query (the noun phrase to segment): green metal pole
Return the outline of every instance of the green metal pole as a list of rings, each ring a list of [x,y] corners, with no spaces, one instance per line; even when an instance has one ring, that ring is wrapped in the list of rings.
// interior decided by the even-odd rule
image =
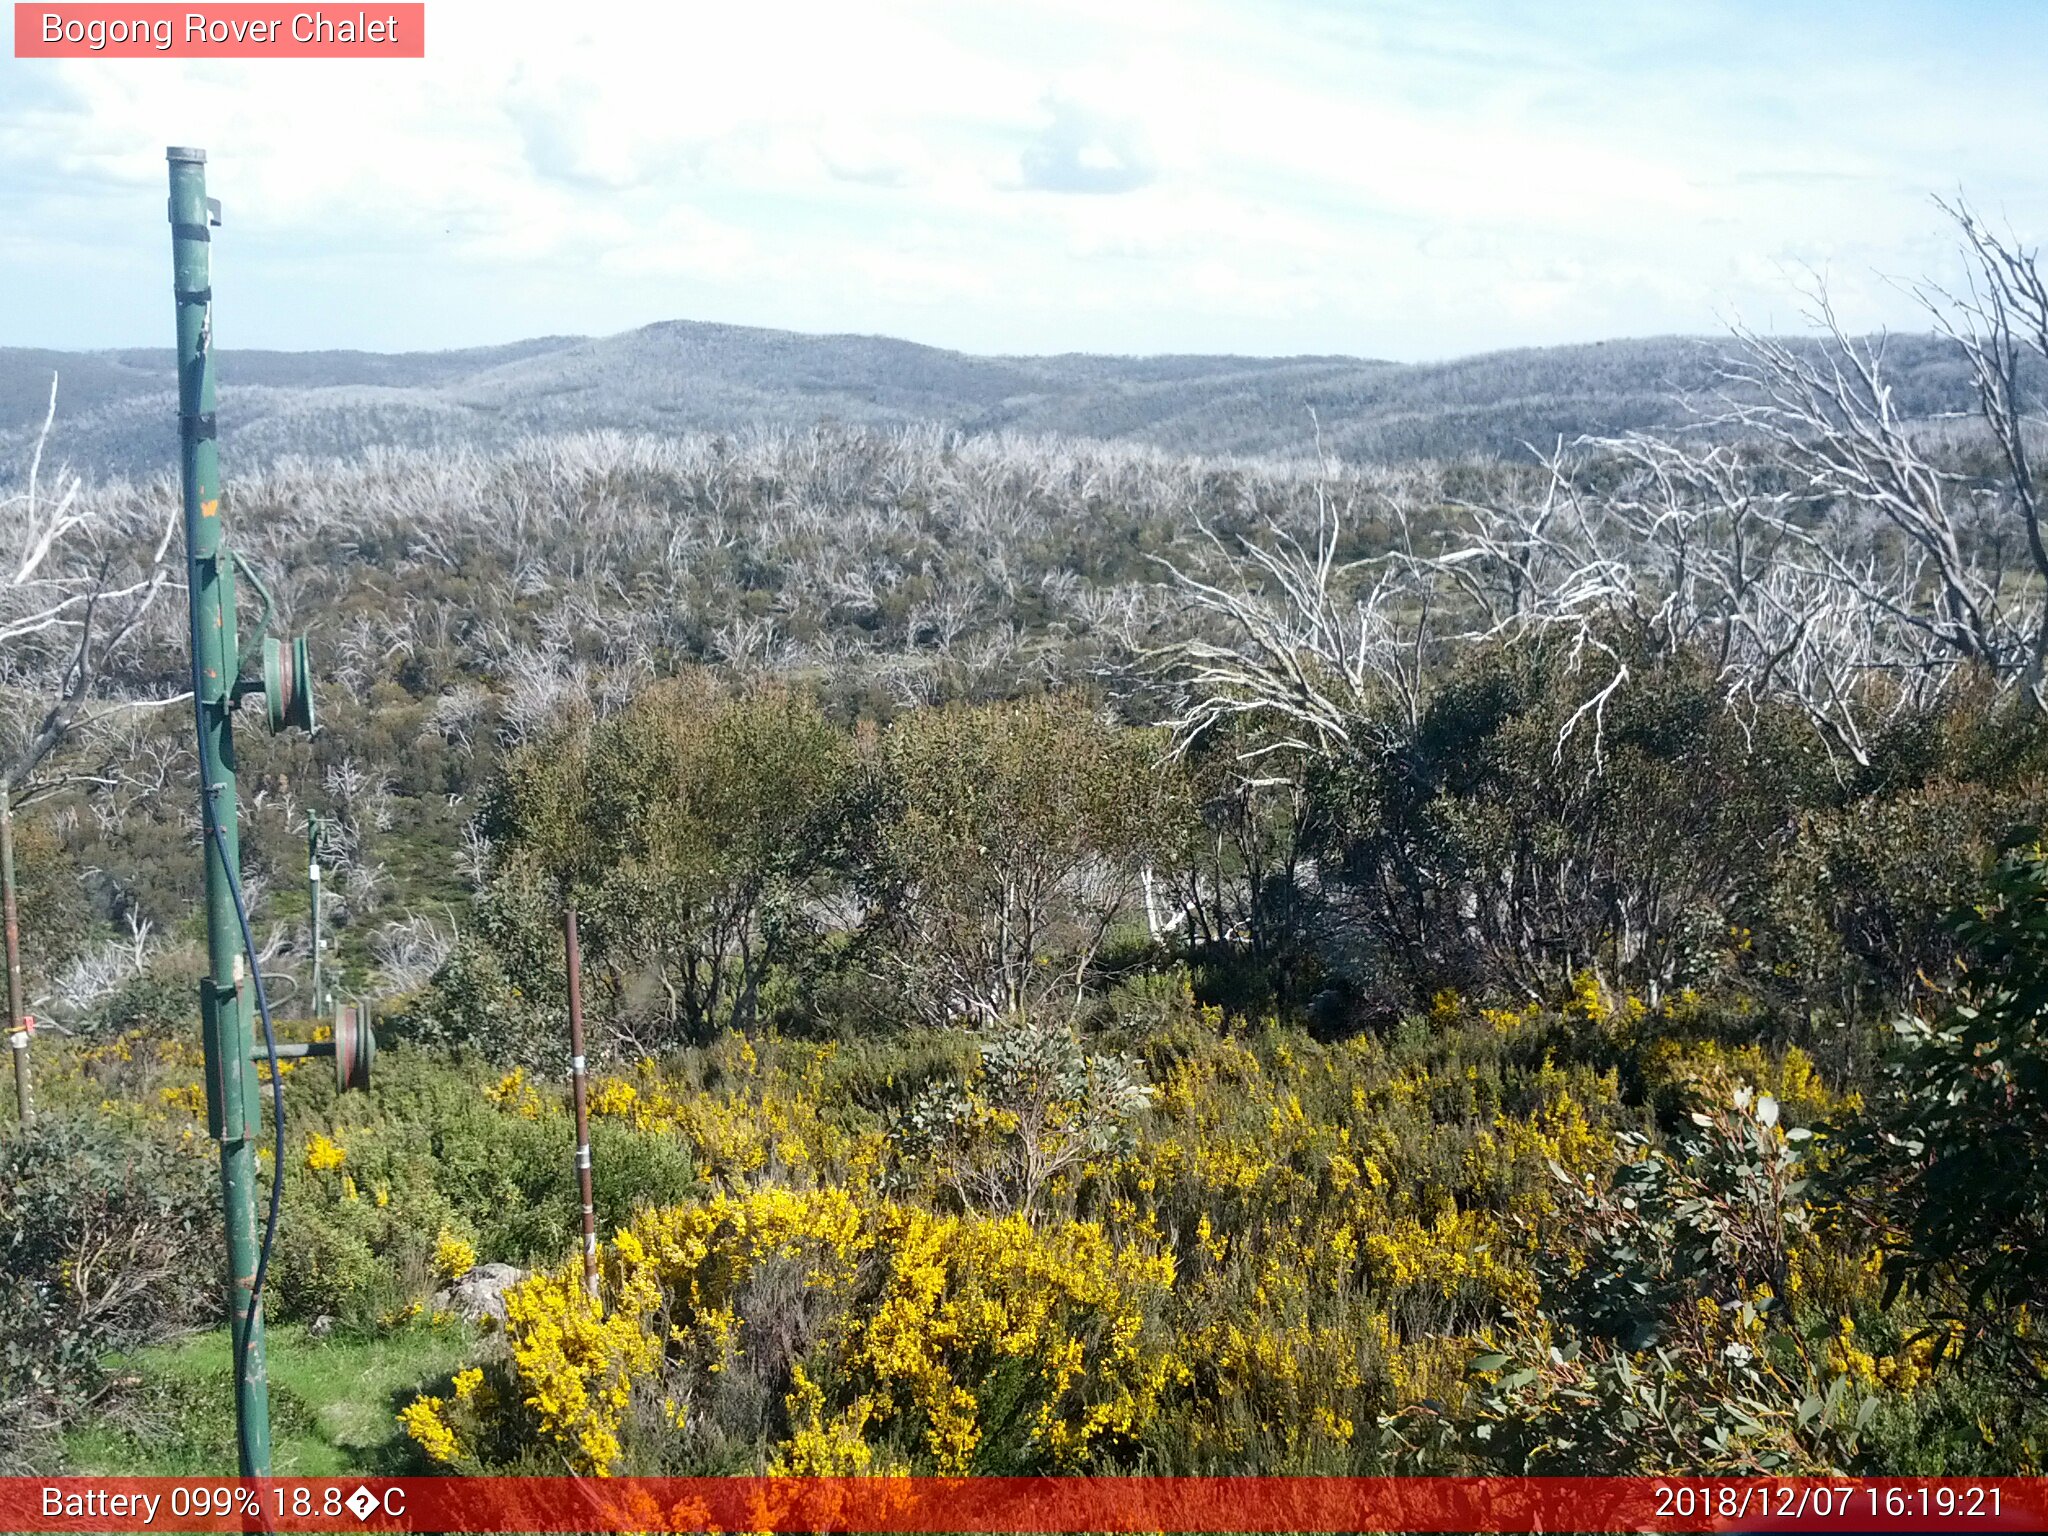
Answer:
[[[29,1037],[23,1011],[18,915],[12,831],[11,785],[0,778],[0,908],[4,908],[6,983],[10,1043],[13,1062],[19,1122],[25,1129],[35,1122],[29,1054]]]
[[[311,997],[311,1013],[317,1019],[325,1016],[325,1000],[322,988],[322,966],[324,942],[321,931],[320,904],[322,873],[318,857],[319,819],[316,811],[309,809],[307,828],[308,867],[312,956]]]
[[[239,874],[237,789],[231,717],[236,695],[238,655],[233,564],[223,540],[214,416],[216,405],[211,314],[209,206],[202,149],[168,149],[178,347],[181,462],[203,826],[218,826],[222,837],[203,836],[210,964],[200,992],[210,1132],[219,1142],[228,1267],[228,1308],[235,1347],[240,1472],[246,1476],[268,1476],[271,1459],[264,1338],[260,1308],[252,1305],[258,1250],[256,1212],[256,1139],[261,1129],[260,1084],[250,1059],[255,1042],[243,989],[245,962],[227,860]]]

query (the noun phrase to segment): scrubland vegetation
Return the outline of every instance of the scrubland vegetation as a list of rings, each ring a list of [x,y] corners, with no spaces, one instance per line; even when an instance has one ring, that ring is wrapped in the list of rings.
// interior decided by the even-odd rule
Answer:
[[[2027,352],[2048,355],[2039,284],[1990,245],[1978,309],[1946,312],[1984,408],[1974,432],[1901,415],[1875,352],[1836,334],[1805,350],[1747,337],[1721,416],[1694,435],[1580,441],[1528,461],[1375,466],[1183,459],[1125,447],[837,429],[662,441],[603,435],[272,468],[230,486],[234,535],[320,658],[321,735],[242,739],[245,862],[276,996],[305,986],[304,811],[320,809],[344,985],[382,998],[376,1086],[342,1098],[317,1062],[287,1068],[289,1163],[268,1310],[345,1342],[432,1339],[432,1379],[391,1406],[417,1463],[466,1472],[2039,1471],[2048,1105],[2039,1055],[2048,996],[2044,595]],[[16,794],[41,1122],[0,1134],[7,1452],[47,1471],[78,1450],[77,1419],[169,1413],[130,1369],[135,1350],[215,1318],[219,1275],[194,1021],[197,832],[186,724],[175,707],[179,618],[160,598],[85,664],[75,615],[9,630],[6,683],[24,744],[55,697],[76,705]],[[582,1295],[564,1063],[563,906],[583,934],[603,1295]],[[162,484],[85,486],[75,578],[134,562],[139,604],[170,498]],[[439,1288],[492,1261],[529,1270],[490,1327],[436,1314]]]

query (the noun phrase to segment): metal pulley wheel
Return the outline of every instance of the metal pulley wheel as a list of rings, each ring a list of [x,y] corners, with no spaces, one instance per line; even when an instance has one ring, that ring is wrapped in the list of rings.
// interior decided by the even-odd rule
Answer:
[[[371,1007],[368,1002],[360,1000],[339,1005],[336,1009],[333,1028],[333,1056],[338,1090],[343,1092],[368,1088],[376,1049]]]
[[[302,635],[287,642],[273,636],[266,636],[263,642],[263,679],[269,729],[275,735],[293,726],[311,732],[315,723],[311,670],[306,639]]]

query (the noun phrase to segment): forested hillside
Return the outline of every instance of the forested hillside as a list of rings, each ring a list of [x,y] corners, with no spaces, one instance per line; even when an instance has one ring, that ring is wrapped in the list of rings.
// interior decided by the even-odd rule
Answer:
[[[382,446],[507,448],[525,434],[601,429],[661,433],[783,427],[945,425],[976,436],[1003,432],[1126,441],[1188,453],[1312,457],[1319,436],[1325,451],[1358,460],[1527,456],[1527,445],[1686,421],[1685,397],[1712,405],[1730,349],[1726,340],[1671,338],[1516,351],[1415,366],[1342,357],[978,357],[877,337],[818,336],[676,321],[606,338],[546,338],[471,351],[385,355],[221,351],[223,446],[246,467],[287,456],[352,457]],[[175,461],[174,378],[169,349],[70,354],[0,348],[0,448],[12,474],[40,421],[51,372],[62,373],[65,414],[53,450],[83,470],[144,477]],[[1926,417],[1969,409],[1968,370],[1932,337],[1893,338],[1887,365],[1906,411]]]

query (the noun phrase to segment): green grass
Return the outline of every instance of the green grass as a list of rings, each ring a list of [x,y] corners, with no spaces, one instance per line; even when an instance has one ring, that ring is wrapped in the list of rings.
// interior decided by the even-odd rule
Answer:
[[[395,1419],[396,1410],[418,1392],[442,1381],[476,1351],[477,1335],[464,1326],[406,1328],[374,1337],[310,1338],[302,1325],[271,1329],[268,1339],[274,1474],[282,1476],[324,1476],[354,1473],[391,1475],[424,1470]],[[139,1352],[115,1362],[116,1372],[132,1381],[116,1410],[67,1434],[64,1451],[67,1472],[109,1475],[220,1475],[234,1472],[236,1449],[229,1342],[224,1328]]]

